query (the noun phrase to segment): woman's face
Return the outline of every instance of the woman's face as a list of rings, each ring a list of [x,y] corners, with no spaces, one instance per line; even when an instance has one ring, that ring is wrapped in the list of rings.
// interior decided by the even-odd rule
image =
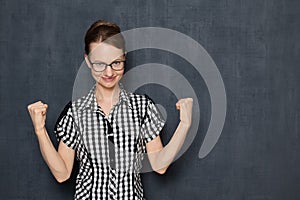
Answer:
[[[124,53],[122,49],[119,49],[109,44],[100,42],[102,43],[91,43],[90,46],[91,51],[90,52],[88,56],[85,53],[85,59],[87,63],[89,68],[91,69],[91,73],[95,81],[101,86],[107,89],[113,89],[118,83],[121,78],[122,78],[124,71],[124,62],[121,62],[123,69],[118,71],[114,70],[111,66],[106,66],[105,70],[100,72],[95,71],[91,63],[104,63],[109,65],[115,61],[124,61],[125,59]]]

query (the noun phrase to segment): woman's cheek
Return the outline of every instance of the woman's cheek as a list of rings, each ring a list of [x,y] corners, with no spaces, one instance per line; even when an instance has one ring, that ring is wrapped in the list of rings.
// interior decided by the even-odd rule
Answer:
[[[101,76],[100,75],[102,74],[95,72],[92,73],[94,78],[98,80],[99,80]]]

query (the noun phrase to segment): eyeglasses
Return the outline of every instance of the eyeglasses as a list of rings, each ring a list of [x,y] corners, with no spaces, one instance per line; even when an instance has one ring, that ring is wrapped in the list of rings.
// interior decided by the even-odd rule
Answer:
[[[88,59],[93,68],[96,72],[101,72],[105,70],[106,70],[106,69],[109,65],[113,70],[118,71],[119,71],[123,70],[124,66],[125,60],[116,60],[109,64],[107,64],[103,62],[96,62],[92,63],[88,57]]]

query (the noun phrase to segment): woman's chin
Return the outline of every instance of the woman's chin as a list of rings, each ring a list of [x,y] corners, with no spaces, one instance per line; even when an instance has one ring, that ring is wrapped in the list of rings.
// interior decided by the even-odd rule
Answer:
[[[107,89],[111,89],[114,88],[117,84],[117,82],[98,82],[98,84],[102,87]]]

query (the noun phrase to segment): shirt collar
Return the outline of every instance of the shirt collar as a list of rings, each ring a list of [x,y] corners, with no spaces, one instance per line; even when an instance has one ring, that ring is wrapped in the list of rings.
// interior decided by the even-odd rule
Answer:
[[[119,83],[120,90],[119,101],[120,102],[124,102],[128,104],[126,105],[132,109],[132,107],[129,97],[129,95],[125,89],[124,90],[123,84]]]
[[[92,112],[97,112],[98,110],[98,105],[97,103],[95,94],[96,84],[94,84],[92,88],[90,90],[88,94],[84,97],[81,105],[79,109],[85,110],[83,109],[90,109],[94,111]],[[119,99],[119,103],[126,103],[128,107],[132,109],[132,106],[129,99],[129,95],[120,82],[119,84],[120,90]]]

